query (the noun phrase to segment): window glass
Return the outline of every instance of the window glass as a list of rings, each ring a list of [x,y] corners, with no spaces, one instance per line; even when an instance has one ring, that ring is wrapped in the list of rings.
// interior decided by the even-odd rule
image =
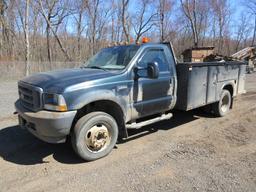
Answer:
[[[107,48],[105,48],[100,51],[86,62],[84,65],[84,67],[89,67],[87,68],[93,67],[91,68],[96,67],[106,69],[112,70],[110,69],[117,70],[124,69],[129,63],[136,53],[139,48],[139,46],[135,45],[129,45],[127,46],[118,46]]]
[[[168,71],[169,69],[167,60],[164,53],[164,50],[160,49],[154,49],[147,51],[145,55],[144,55],[140,61],[139,66],[142,67],[147,67],[148,63],[157,62],[159,67],[159,71]]]

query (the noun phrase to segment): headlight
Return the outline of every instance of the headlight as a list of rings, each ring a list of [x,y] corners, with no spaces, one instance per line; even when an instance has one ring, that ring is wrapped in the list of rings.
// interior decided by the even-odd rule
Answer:
[[[67,111],[67,108],[65,100],[63,96],[58,94],[53,94],[45,93],[44,92],[43,97],[44,108],[48,110],[59,111]]]

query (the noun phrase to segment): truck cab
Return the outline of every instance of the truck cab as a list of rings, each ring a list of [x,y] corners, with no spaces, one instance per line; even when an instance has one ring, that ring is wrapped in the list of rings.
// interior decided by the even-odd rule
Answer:
[[[135,120],[139,118],[151,115],[158,113],[162,113],[169,110],[173,108],[176,100],[175,87],[177,87],[177,79],[176,74],[175,61],[173,56],[170,50],[167,46],[159,44],[147,44],[142,46],[134,59],[128,67],[127,74],[128,79],[132,82],[132,89],[130,94],[131,116],[130,121]]]
[[[109,154],[119,138],[128,138],[127,128],[138,128],[162,120],[172,118],[172,109],[177,108],[185,111],[205,105],[211,104],[219,116],[225,115],[231,107],[233,97],[243,88],[244,78],[242,65],[232,64],[231,68],[222,81],[218,81],[220,69],[226,73],[226,65],[220,64],[201,66],[203,75],[206,79],[194,78],[199,76],[198,71],[200,65],[196,66],[189,65],[178,67],[170,44],[158,43],[149,43],[138,45],[123,45],[104,48],[77,69],[69,69],[35,74],[18,81],[19,97],[15,104],[19,117],[20,126],[27,129],[38,138],[47,142],[54,143],[66,142],[66,138],[70,136],[72,145],[77,154],[85,160],[89,161],[97,159]],[[193,96],[205,94],[204,101],[193,105],[195,98],[189,99]],[[216,83],[216,89],[214,99],[211,93],[210,84]],[[196,82],[206,87],[203,92],[197,92]],[[222,91],[227,85],[231,86],[232,91]],[[221,110],[222,104],[225,104],[225,113]],[[213,99],[207,102],[208,95]],[[235,74],[230,79],[229,73]],[[192,103],[192,107],[187,107]],[[217,92],[217,83],[219,87]]]

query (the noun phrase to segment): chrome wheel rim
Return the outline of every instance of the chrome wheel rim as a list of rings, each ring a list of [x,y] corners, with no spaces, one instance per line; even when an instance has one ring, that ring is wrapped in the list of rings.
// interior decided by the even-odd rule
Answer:
[[[85,136],[85,143],[87,148],[92,152],[97,153],[101,151],[102,151],[107,148],[107,147],[110,143],[111,139],[111,135],[108,129],[105,125],[101,124],[97,124],[97,125],[92,126],[87,132]]]

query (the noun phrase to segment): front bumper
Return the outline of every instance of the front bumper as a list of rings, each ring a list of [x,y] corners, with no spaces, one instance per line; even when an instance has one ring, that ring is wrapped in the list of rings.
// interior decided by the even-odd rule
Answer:
[[[68,135],[69,135],[72,124],[73,121],[77,111],[60,112],[56,112],[43,110],[36,112],[32,112],[28,110],[22,106],[19,100],[17,100],[15,104],[15,107],[17,112],[19,116],[19,123],[22,128],[25,128],[34,135],[40,139],[46,142],[51,143],[61,143],[65,142],[67,134]]]

